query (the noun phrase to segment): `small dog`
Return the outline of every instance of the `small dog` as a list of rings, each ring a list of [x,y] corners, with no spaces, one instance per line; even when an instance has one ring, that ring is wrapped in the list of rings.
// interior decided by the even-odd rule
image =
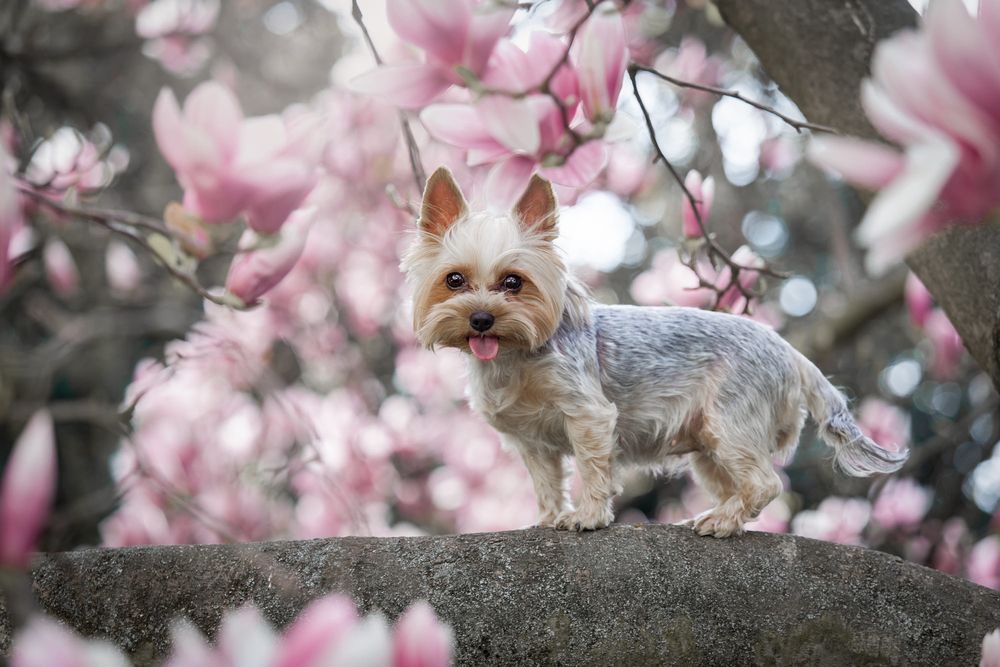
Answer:
[[[772,330],[747,318],[683,307],[604,306],[594,303],[567,271],[556,249],[557,204],[551,184],[535,175],[509,216],[469,212],[463,195],[447,169],[438,168],[426,185],[416,239],[401,263],[414,292],[414,331],[423,345],[455,347],[471,354],[471,403],[522,457],[532,477],[542,525],[571,530],[593,530],[613,522],[612,499],[620,491],[620,473],[628,466],[675,473],[689,463],[696,479],[719,503],[689,522],[699,534],[722,538],[736,534],[783,490],[771,459],[793,454],[807,411],[819,422],[821,435],[834,450],[835,465],[852,476],[898,471],[908,454],[884,449],[862,434],[850,414],[844,397],[812,364]],[[582,481],[582,492],[574,510],[568,504],[565,462],[573,455]]]

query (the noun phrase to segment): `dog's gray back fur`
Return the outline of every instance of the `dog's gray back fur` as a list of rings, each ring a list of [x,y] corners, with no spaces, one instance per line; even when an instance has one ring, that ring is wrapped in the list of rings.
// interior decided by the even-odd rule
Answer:
[[[685,442],[691,419],[708,420],[714,436],[729,446],[748,448],[767,456],[792,454],[808,408],[821,427],[821,434],[836,450],[836,463],[850,474],[862,475],[899,469],[907,455],[883,449],[862,435],[850,415],[844,398],[814,366],[771,329],[744,317],[683,307],[608,306],[589,303],[574,284],[569,286],[567,313],[557,331],[541,349],[532,353],[509,351],[499,363],[471,362],[472,403],[496,428],[524,446],[554,447],[569,455],[572,449],[557,414],[600,409],[609,403],[617,410],[614,460],[617,467],[631,464],[662,470],[675,469],[695,443]],[[546,377],[554,387],[549,398],[558,410],[520,409],[516,395],[517,373]]]

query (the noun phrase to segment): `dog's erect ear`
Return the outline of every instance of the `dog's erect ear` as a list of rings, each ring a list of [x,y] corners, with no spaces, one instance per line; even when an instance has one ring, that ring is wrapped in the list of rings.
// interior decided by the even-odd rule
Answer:
[[[422,232],[438,237],[442,236],[453,223],[467,213],[467,206],[461,190],[448,169],[444,167],[439,167],[428,180],[425,187],[418,226]]]
[[[558,206],[553,188],[549,182],[535,174],[531,179],[525,191],[515,206],[513,211],[515,216],[526,229],[542,232],[549,236],[555,237],[557,221]]]

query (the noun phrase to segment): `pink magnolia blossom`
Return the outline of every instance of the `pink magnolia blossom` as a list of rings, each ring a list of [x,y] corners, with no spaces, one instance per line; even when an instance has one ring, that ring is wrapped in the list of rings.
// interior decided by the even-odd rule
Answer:
[[[19,231],[23,226],[23,220],[18,193],[14,187],[12,172],[17,167],[1,143],[0,145],[0,294],[4,291],[9,284],[13,276],[13,270],[12,261],[14,257],[11,246],[12,242]]]
[[[731,269],[727,266],[721,270],[714,284],[719,290],[724,290],[718,300],[718,307],[733,312],[742,312],[747,298],[743,294],[739,286],[748,291],[754,287],[760,278],[759,273],[752,269],[765,267],[765,261],[748,246],[744,245],[739,247],[731,256],[733,262],[750,270],[740,270],[737,280],[738,285],[733,283]]]
[[[443,141],[467,150],[469,165],[493,164],[485,185],[489,203],[498,208],[508,208],[524,190],[535,170],[555,184],[578,188],[588,184],[596,177],[606,162],[607,154],[604,143],[596,140],[577,145],[567,131],[562,112],[549,95],[531,94],[522,99],[512,99],[506,95],[492,94],[478,101],[475,105],[453,103],[429,105],[421,114],[421,120],[433,136]],[[508,40],[502,40],[497,47],[483,81],[492,88],[509,93],[522,93],[535,89],[559,63],[565,52],[565,42],[557,37],[536,30],[531,36],[527,52]],[[549,86],[562,102],[572,128],[579,129],[584,121],[573,119],[579,106],[579,82],[576,72],[567,65],[561,65]]]
[[[428,603],[421,601],[412,605],[398,620],[393,633],[393,667],[446,667],[450,665],[454,639],[450,628],[439,621]]]
[[[46,617],[37,616],[30,619],[26,626],[15,635],[12,645],[10,658],[12,667],[129,667],[130,663],[122,651],[107,641],[82,638],[73,631]]]
[[[930,370],[932,375],[938,380],[946,380],[954,377],[964,352],[964,345],[960,336],[943,310],[935,307],[927,316],[924,323],[924,331],[931,345],[932,353]]]
[[[650,306],[659,305],[675,305],[701,307],[708,305],[711,294],[706,290],[700,289],[697,277],[691,270],[681,262],[675,249],[668,248],[657,252],[652,261],[649,269],[639,274],[633,281],[630,288],[630,294],[637,304]]]
[[[220,7],[220,0],[154,0],[140,10],[136,18],[136,31],[139,36],[148,39],[152,39],[181,34],[186,35],[201,35],[213,30],[218,18]]]
[[[72,188],[86,192],[100,189],[110,184],[113,178],[128,166],[128,152],[119,147],[110,147],[111,137],[106,127],[99,125],[86,136],[72,127],[61,127],[36,147],[25,170],[25,179],[36,187],[58,191],[63,191]]]
[[[904,298],[911,321],[918,327],[923,327],[933,307],[933,297],[916,274],[910,272],[907,277],[904,292]]]
[[[406,42],[424,51],[425,62],[384,65],[353,80],[350,85],[359,92],[381,96],[396,105],[406,108],[419,108],[431,102],[452,85],[465,83],[463,76],[481,77],[497,42],[507,31],[515,9],[502,3],[482,2],[475,0],[387,0],[387,14],[389,23],[398,36]]]
[[[813,161],[838,173],[853,184],[880,192],[866,212],[858,231],[858,240],[870,248],[867,260],[868,268],[877,273],[900,259],[930,233],[952,223],[974,224],[1000,202],[1000,85],[1000,48],[1000,0],[981,0],[978,18],[970,17],[963,2],[933,2],[919,31],[902,31],[878,45],[872,63],[873,78],[864,82],[860,98],[870,121],[883,136],[904,148],[902,153],[891,147],[850,138],[824,137],[814,139],[808,152]]]
[[[933,497],[932,491],[919,485],[912,478],[894,478],[887,481],[876,499],[872,511],[872,520],[886,530],[900,529],[912,529],[918,526],[930,508]]]
[[[941,529],[940,539],[932,557],[932,566],[936,569],[954,575],[961,574],[964,553],[969,532],[964,520],[956,517],[945,522]]]
[[[696,170],[691,170],[685,178],[685,186],[698,203],[697,211],[703,223],[707,223],[714,198],[715,185],[714,178],[710,176],[703,180],[701,174]],[[702,236],[702,230],[695,215],[695,211],[687,197],[682,196],[682,225],[684,236],[688,238],[697,238]]]
[[[317,130],[318,120],[308,116],[289,118],[270,116],[245,118],[235,97],[223,85],[213,82],[199,84],[186,100],[182,111],[170,89],[161,90],[153,110],[153,124],[157,143],[166,160],[174,169],[185,192],[184,208],[210,222],[224,222],[245,211],[250,227],[263,234],[271,234],[277,231],[311,191],[317,182],[315,171],[323,146],[312,134]]]
[[[28,564],[31,552],[49,514],[55,491],[57,468],[54,429],[50,415],[45,411],[38,411],[30,420],[16,442],[6,466],[0,488],[0,566],[21,568]]]
[[[281,281],[292,269],[302,254],[313,221],[314,209],[302,209],[292,214],[282,229],[276,243],[270,247],[248,250],[237,255],[231,264],[226,281],[226,289],[247,304],[252,304]],[[260,236],[252,230],[248,229],[241,240],[240,247],[248,249],[262,242]]]
[[[858,410],[858,423],[863,432],[870,438],[882,446],[896,451],[900,451],[908,446],[910,439],[910,425],[908,416],[903,410],[880,399],[872,397],[866,397],[861,403]]]
[[[985,636],[982,643],[981,659],[978,667],[1000,667],[1000,627]]]
[[[859,545],[862,541],[861,536],[871,514],[871,505],[863,499],[830,496],[823,500],[815,510],[805,510],[798,513],[792,520],[792,533],[802,536],[845,544]]]
[[[80,284],[80,275],[75,261],[69,249],[63,241],[56,237],[51,237],[46,241],[43,251],[43,262],[47,279],[54,290],[62,296],[70,296],[78,291]]]
[[[660,54],[654,62],[655,69],[680,80],[707,86],[717,85],[721,69],[721,65],[717,58],[709,56],[704,42],[695,37],[685,36],[677,49],[672,49]],[[715,96],[710,93],[694,89],[687,88],[676,91],[683,104],[697,107],[715,99]]]
[[[609,123],[614,115],[628,59],[625,30],[622,17],[611,1],[599,3],[577,34],[571,53],[571,61],[578,75],[580,95],[585,116],[594,124]]]
[[[141,282],[143,273],[135,254],[127,244],[118,240],[112,240],[108,245],[105,256],[105,271],[109,285],[115,292],[126,293],[135,290]]]
[[[973,546],[968,556],[966,568],[968,578],[975,583],[991,588],[1000,590],[1000,536],[992,535],[984,538]]]

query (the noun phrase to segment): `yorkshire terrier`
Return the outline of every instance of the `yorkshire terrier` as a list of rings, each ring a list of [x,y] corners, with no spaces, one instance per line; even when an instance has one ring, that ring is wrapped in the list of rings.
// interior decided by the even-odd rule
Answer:
[[[689,464],[697,481],[717,500],[717,506],[688,521],[697,533],[721,538],[735,535],[783,490],[771,459],[787,459],[794,452],[807,410],[819,424],[820,435],[834,449],[834,465],[853,477],[897,471],[908,455],[882,448],[862,433],[850,414],[845,398],[812,363],[772,330],[744,317],[683,307],[606,306],[592,302],[583,288],[569,275],[554,243],[557,232],[557,203],[551,184],[535,175],[509,216],[470,211],[448,169],[438,168],[426,185],[415,241],[401,263],[414,292],[414,331],[423,345],[454,347],[470,354],[471,403],[522,457],[533,481],[542,525],[571,530],[597,530],[613,522],[612,499],[620,490],[621,471],[629,467],[674,473]],[[574,456],[583,486],[574,510],[568,499],[566,458]]]

